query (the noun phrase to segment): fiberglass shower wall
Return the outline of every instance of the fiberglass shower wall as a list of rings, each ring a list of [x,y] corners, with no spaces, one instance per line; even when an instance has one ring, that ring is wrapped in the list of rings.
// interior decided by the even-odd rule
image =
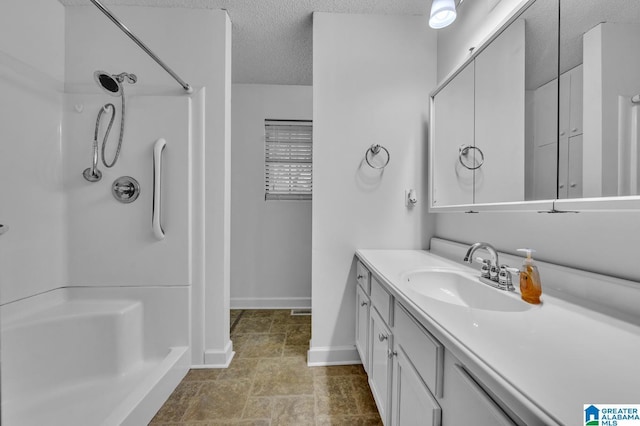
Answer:
[[[67,218],[68,226],[69,284],[79,286],[127,286],[190,285],[190,169],[192,97],[184,92],[127,37],[93,6],[67,7],[66,22],[66,91],[63,112],[64,183],[68,198]],[[113,74],[124,72],[137,74],[137,84],[122,83],[126,102],[126,116],[124,134],[119,160],[111,169],[104,166],[101,153],[97,168],[104,174],[99,182],[87,182],[81,172],[91,164],[93,140],[98,112],[103,105],[111,102],[117,111],[107,144],[106,155],[108,163],[113,160],[118,141],[122,105],[120,97],[113,97],[101,90],[94,81],[92,73],[97,70]],[[161,214],[166,236],[164,240],[154,238],[151,224],[153,196],[153,145],[160,137],[167,141],[163,156],[162,197]],[[111,192],[113,181],[122,176],[131,176],[140,183],[140,196],[129,205],[116,201]],[[150,24],[132,21],[128,13],[121,13],[122,20],[143,35]],[[110,114],[104,114],[98,138],[100,147]],[[149,45],[163,47],[156,37],[147,36]]]
[[[9,231],[0,237],[0,303],[4,304],[66,285],[65,220],[65,198],[62,181],[61,108],[64,74],[64,48],[65,24],[64,7],[56,0],[1,0],[0,5],[0,183],[0,223],[8,226]]]
[[[69,194],[69,276],[71,285],[182,286],[190,295],[193,364],[225,365],[232,353],[229,337],[229,206],[231,51],[231,24],[225,11],[184,7],[108,6],[113,13],[195,90],[190,95],[97,9],[90,6],[65,6],[65,136],[74,137],[65,140],[65,181]],[[110,101],[119,109],[121,100],[107,95],[94,83],[93,74],[96,69],[115,74],[127,71],[138,76],[136,85],[125,84],[127,99],[127,118],[121,158],[112,170],[99,165],[103,179],[96,184],[83,181],[82,171],[90,165],[93,134],[98,107]],[[154,240],[151,230],[151,185],[152,145],[159,136],[167,140],[163,196],[165,241]],[[130,205],[116,203],[109,190],[114,179],[125,174],[136,178],[141,184],[141,197]],[[111,132],[112,150],[119,130],[117,120]]]
[[[126,111],[125,131],[120,156],[113,168],[106,168],[100,160],[97,167],[103,174],[99,182],[87,182],[80,172],[90,165],[96,114],[105,102],[112,102],[120,112],[119,100],[104,94],[69,94],[65,96],[64,114],[65,186],[68,195],[69,279],[73,285],[107,286],[112,285],[148,286],[189,284],[189,164],[191,113],[191,99],[187,96],[142,96],[131,94],[135,89],[125,87]],[[154,238],[151,225],[153,196],[153,145],[160,138],[165,139],[167,144],[163,155],[161,216],[166,235],[164,241]],[[140,183],[140,196],[130,204],[119,203],[111,194],[112,183],[120,176],[131,176]],[[118,141],[119,119],[116,119],[107,144],[107,158],[111,161]]]

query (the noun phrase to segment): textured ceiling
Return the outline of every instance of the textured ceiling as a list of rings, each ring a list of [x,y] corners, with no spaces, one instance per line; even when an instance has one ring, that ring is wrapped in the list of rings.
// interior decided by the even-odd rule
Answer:
[[[312,15],[313,11],[342,13],[426,15],[424,24],[432,0],[102,0],[107,5],[147,6],[222,9],[226,9],[232,22],[233,83],[312,85]],[[600,22],[640,22],[640,0],[562,0],[561,53],[561,73],[582,63],[582,35]],[[558,15],[557,0],[539,0],[521,16],[526,20],[527,60],[527,89],[536,88],[554,78],[557,73],[557,26],[553,18]],[[62,4],[70,6],[89,4],[88,0],[59,0]],[[492,7],[501,0],[485,0]],[[126,23],[126,15],[121,19]]]
[[[232,83],[308,85],[312,85],[312,13],[316,11],[320,12],[382,14],[426,15],[430,7],[430,0],[103,0],[104,5],[152,6],[221,9],[226,9],[232,22]],[[89,4],[88,0],[59,0],[63,4],[69,6]],[[126,25],[126,16],[120,16],[122,20]]]

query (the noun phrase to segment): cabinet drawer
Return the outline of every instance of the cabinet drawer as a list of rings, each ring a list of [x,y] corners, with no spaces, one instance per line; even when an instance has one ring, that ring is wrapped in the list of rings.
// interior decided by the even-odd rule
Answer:
[[[444,366],[444,347],[408,314],[399,304],[395,309],[394,334],[397,344],[400,345],[409,358],[422,379],[436,397],[442,397],[443,378]]]
[[[363,263],[358,260],[357,262],[356,275],[357,280],[359,284],[363,289],[368,296],[370,293],[370,273]]]
[[[393,325],[392,320],[392,312],[391,314],[392,301],[391,296],[378,281],[375,277],[371,277],[371,302],[372,304],[380,314],[383,320],[389,325]]]

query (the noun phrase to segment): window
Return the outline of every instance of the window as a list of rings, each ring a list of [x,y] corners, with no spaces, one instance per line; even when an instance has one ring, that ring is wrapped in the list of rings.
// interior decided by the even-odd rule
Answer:
[[[265,120],[265,200],[310,200],[312,196],[312,121],[302,120]]]

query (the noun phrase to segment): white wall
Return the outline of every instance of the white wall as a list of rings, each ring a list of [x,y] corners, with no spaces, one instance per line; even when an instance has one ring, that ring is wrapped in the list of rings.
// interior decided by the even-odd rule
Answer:
[[[632,212],[587,212],[576,214],[517,213],[482,213],[478,214],[442,213],[436,215],[435,236],[465,243],[484,241],[492,243],[501,251],[515,253],[516,248],[529,247],[537,249],[536,257],[549,262],[633,280],[640,280],[640,270],[637,265],[637,248],[640,244],[640,235],[638,226],[639,214]],[[473,43],[471,34],[476,30],[475,24],[470,24],[462,30],[455,51],[446,52],[447,56],[460,57],[466,54],[466,45]],[[475,2],[463,2],[471,4]]]
[[[62,189],[61,118],[62,82],[64,63],[64,8],[57,1],[37,0],[26,2],[19,0],[3,0],[0,4],[0,120],[0,197],[0,223],[9,227],[9,232],[0,237],[0,303],[6,303],[59,287],[66,282],[65,255],[65,199]]]
[[[313,41],[314,173],[312,279],[312,340],[308,360],[310,364],[358,362],[354,344],[355,292],[356,287],[354,253],[357,248],[425,248],[431,233],[430,221],[426,216],[426,143],[429,91],[436,83],[435,47],[435,32],[429,29],[424,16],[385,16],[315,13]],[[392,159],[382,174],[364,164],[364,153],[372,144],[381,144],[389,150]],[[404,192],[405,188],[416,188],[419,203],[412,210],[404,206]]]
[[[311,307],[311,201],[264,201],[264,119],[312,120],[312,86],[258,85],[237,84],[232,86],[233,94],[232,104],[231,249],[231,306],[237,308]]]
[[[452,25],[437,31],[437,78],[438,82],[442,81],[445,77],[466,60],[470,55],[469,48],[477,48],[513,11],[523,0],[502,0],[498,2],[494,0],[471,0],[462,2],[457,9],[457,18]]]
[[[190,181],[191,189],[189,197],[191,222],[190,236],[182,245],[183,254],[188,253],[194,257],[187,271],[182,270],[181,281],[186,277],[192,284],[192,342],[193,364],[226,365],[232,356],[232,347],[229,338],[229,245],[230,93],[230,67],[231,25],[225,10],[178,8],[110,6],[112,11],[165,62],[188,83],[194,87],[194,93],[191,97],[195,134],[191,135],[194,140],[204,139],[204,144],[194,144],[191,159]],[[136,73],[139,81],[135,86],[125,85],[126,93],[155,95],[188,96],[172,78],[93,6],[67,7],[66,60],[66,87],[69,92],[102,94],[93,81],[93,71],[100,70],[115,73],[124,71]],[[74,270],[79,267],[70,258],[70,269]],[[105,244],[116,246],[121,242],[113,240]],[[124,144],[132,144],[137,142],[130,139]],[[115,256],[103,260],[108,264]],[[156,119],[167,121],[163,116]],[[171,152],[168,144],[167,155]]]

